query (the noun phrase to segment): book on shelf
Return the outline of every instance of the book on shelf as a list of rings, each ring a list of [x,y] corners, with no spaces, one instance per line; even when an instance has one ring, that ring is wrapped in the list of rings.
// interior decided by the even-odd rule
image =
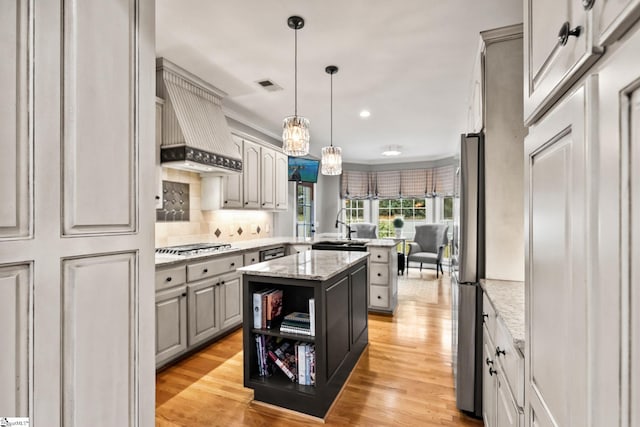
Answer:
[[[309,325],[310,321],[310,317],[308,313],[294,312],[285,315],[282,323],[286,322],[294,324],[299,323]]]
[[[315,299],[311,298],[308,303],[309,307],[310,330],[310,334],[311,336],[315,336]]]
[[[275,322],[280,318],[282,314],[283,296],[283,290],[278,289],[266,294],[266,328],[270,329],[274,326]]]
[[[268,289],[253,293],[253,312],[254,328],[259,329],[264,327],[263,316],[263,304],[262,300],[264,296],[268,293],[273,291],[273,289]]]

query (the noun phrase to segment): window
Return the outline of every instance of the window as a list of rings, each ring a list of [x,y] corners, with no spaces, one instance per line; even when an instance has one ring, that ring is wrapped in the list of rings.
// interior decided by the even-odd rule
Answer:
[[[453,220],[453,197],[445,197],[441,200],[443,200],[442,207],[443,205],[442,220]]]
[[[381,238],[395,236],[395,229],[393,226],[393,220],[397,217],[402,217],[404,220],[404,226],[402,230],[403,236],[407,237],[412,236],[415,232],[415,225],[429,223],[433,223],[433,199],[402,199],[380,200],[378,210],[378,236]]]
[[[313,230],[314,216],[313,208],[314,192],[314,188],[312,183],[300,182],[296,182],[296,237],[312,237],[315,230]]]
[[[365,205],[364,200],[350,200],[348,198],[345,202],[345,210],[346,208],[345,217],[345,221],[347,224],[363,222],[365,217],[364,215]]]

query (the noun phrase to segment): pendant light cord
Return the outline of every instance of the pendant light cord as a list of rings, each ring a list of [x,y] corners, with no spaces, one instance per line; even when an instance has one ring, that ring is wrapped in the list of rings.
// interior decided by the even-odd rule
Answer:
[[[294,32],[294,52],[295,50],[294,57],[294,100],[295,98],[294,104],[295,102],[294,109],[294,116],[298,117],[297,116],[297,28]]]
[[[332,124],[333,117],[333,73],[331,73],[330,82],[330,134],[330,144],[332,148],[333,144],[332,146],[333,122]]]

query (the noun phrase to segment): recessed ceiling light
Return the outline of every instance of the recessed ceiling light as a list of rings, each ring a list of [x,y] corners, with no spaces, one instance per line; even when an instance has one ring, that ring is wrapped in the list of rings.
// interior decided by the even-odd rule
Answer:
[[[386,148],[381,154],[384,156],[397,156],[401,154],[400,148],[402,148],[398,145],[391,145],[387,147]]]
[[[362,110],[359,114],[361,118],[366,118],[370,117],[371,113],[367,110]]]

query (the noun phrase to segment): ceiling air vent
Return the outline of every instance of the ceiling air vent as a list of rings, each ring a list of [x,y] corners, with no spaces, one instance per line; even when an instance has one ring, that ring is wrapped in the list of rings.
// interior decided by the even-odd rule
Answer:
[[[272,92],[279,91],[283,89],[283,88],[278,85],[271,80],[269,79],[262,79],[256,82],[258,84],[267,91]]]

